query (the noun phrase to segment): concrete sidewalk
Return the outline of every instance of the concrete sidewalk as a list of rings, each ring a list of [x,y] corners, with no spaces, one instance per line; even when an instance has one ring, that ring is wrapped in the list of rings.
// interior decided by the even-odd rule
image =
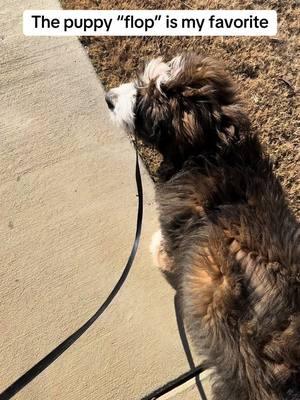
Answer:
[[[84,51],[76,38],[29,38],[22,35],[22,13],[24,9],[52,9],[60,6],[54,0],[13,0],[4,4],[0,12],[0,71],[0,199],[0,316],[1,320],[0,351],[0,392],[75,330],[95,311],[108,294],[119,276],[129,254],[134,236],[137,206],[134,173],[135,155],[128,138],[122,133],[111,126],[104,102],[103,90]],[[148,249],[150,239],[157,226],[152,184],[144,171],[145,213],[142,239],[137,258],[128,280],[116,299],[100,320],[74,345],[49,368],[15,397],[23,400],[65,399],[136,400],[189,369],[177,329],[173,303],[174,293],[152,264]],[[190,384],[167,397],[176,399],[200,399],[198,391]]]

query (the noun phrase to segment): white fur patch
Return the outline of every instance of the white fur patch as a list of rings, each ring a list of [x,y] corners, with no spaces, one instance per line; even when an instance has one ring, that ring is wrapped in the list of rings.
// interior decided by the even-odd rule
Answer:
[[[111,89],[109,93],[113,97],[114,101],[114,108],[112,112],[112,116],[114,121],[119,125],[125,127],[126,129],[133,130],[134,126],[134,120],[135,116],[134,113],[134,109],[136,98],[136,94],[137,90],[135,84],[133,82],[129,83],[123,84],[116,88]]]
[[[170,68],[171,73],[170,75],[170,79],[177,77],[178,74],[181,73],[184,68],[184,60],[182,56],[176,56],[168,63]]]
[[[158,267],[164,272],[172,272],[172,271],[174,267],[174,260],[168,256],[164,248],[164,239],[162,235],[161,230],[159,230],[153,234],[150,246],[150,250],[152,254],[154,265]]]
[[[145,85],[147,85],[153,80],[158,80],[162,82],[163,81],[167,80],[169,76],[169,69],[170,69],[167,63],[163,62],[161,57],[160,57],[150,61],[146,66],[142,77],[142,80]]]
[[[156,80],[156,87],[161,91],[161,84],[167,82],[167,81],[175,78],[181,72],[184,67],[184,62],[182,56],[177,56],[167,63],[163,62],[161,57],[151,60],[146,66],[143,74],[141,78],[142,82],[147,86],[151,81]]]
[[[158,230],[153,234],[150,245],[150,251],[152,255],[155,266],[159,266],[159,257],[161,249],[162,242],[163,238],[162,237],[161,230]]]

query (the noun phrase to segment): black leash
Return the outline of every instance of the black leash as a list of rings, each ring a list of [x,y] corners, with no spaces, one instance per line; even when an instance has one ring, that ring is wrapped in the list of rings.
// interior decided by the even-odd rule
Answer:
[[[135,174],[138,197],[138,207],[136,229],[135,237],[130,255],[121,276],[109,295],[102,305],[99,308],[83,325],[49,353],[26,372],[8,387],[0,394],[0,400],[9,400],[20,391],[41,373],[48,367],[73,344],[78,340],[105,311],[111,303],[123,285],[127,277],[132,265],[138,249],[141,233],[143,214],[143,189],[138,159],[138,155],[136,152],[136,169]]]
[[[202,365],[195,366],[185,330],[178,294],[175,294],[174,299],[174,306],[177,325],[182,345],[184,350],[191,370],[170,381],[158,388],[142,398],[141,400],[155,400],[166,394],[190,380],[195,378],[195,385],[198,390],[201,400],[208,400],[205,393],[201,382],[199,376],[200,373],[204,372],[206,368]]]
[[[205,372],[201,365],[194,369],[185,373],[173,380],[164,385],[141,399],[142,400],[155,400],[174,389],[179,386],[180,386],[193,378],[197,377],[201,372]]]

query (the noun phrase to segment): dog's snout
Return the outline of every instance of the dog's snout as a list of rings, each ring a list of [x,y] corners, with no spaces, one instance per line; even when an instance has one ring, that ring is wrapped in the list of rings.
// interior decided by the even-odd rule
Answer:
[[[115,95],[110,92],[107,92],[105,96],[105,99],[109,109],[112,110],[114,110],[115,106]]]

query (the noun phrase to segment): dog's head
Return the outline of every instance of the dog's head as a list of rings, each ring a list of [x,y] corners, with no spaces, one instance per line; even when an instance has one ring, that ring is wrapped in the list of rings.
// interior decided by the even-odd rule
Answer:
[[[110,90],[106,95],[106,101],[117,122],[146,143],[153,145],[167,160],[177,163],[202,150],[218,144],[218,139],[225,141],[237,134],[241,126],[246,123],[246,118],[242,111],[236,94],[236,90],[230,78],[219,63],[214,60],[193,54],[187,54],[173,58],[170,62],[163,62],[161,58],[154,59],[147,64],[143,73],[134,81]]]

